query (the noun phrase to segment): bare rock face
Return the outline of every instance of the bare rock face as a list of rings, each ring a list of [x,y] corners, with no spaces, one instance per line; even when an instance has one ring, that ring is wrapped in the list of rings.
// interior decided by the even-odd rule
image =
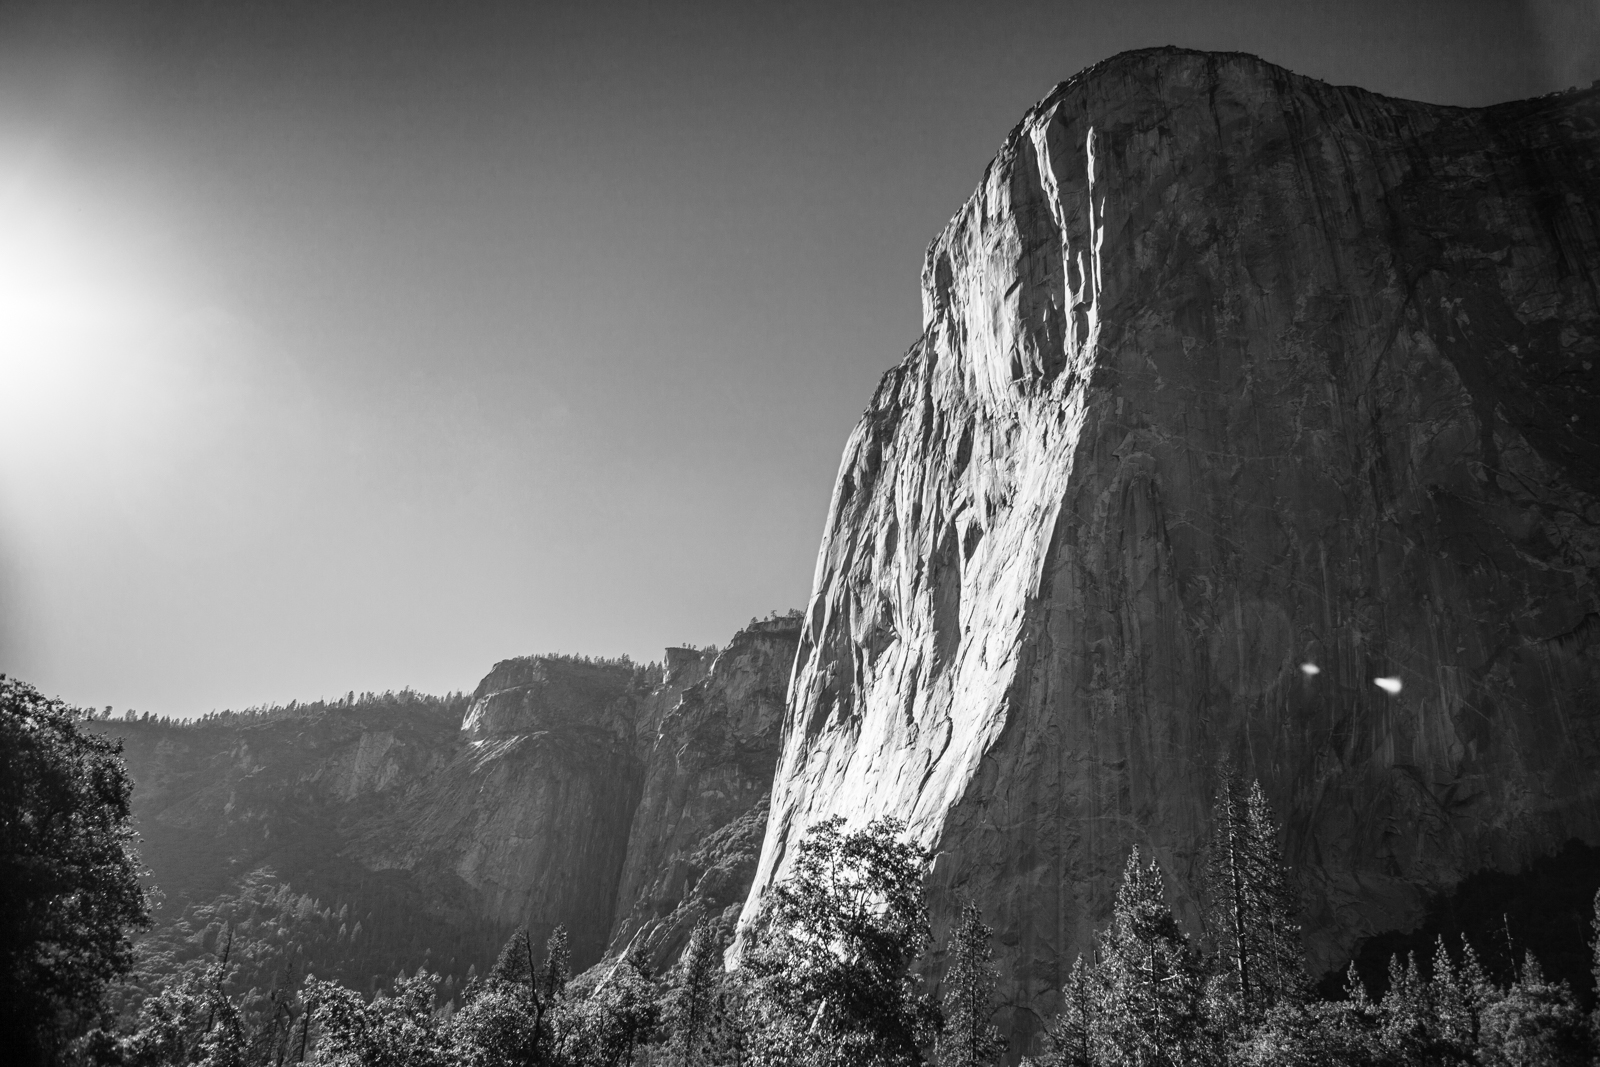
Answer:
[[[537,941],[565,924],[578,967],[630,948],[658,969],[672,964],[702,916],[731,925],[755,872],[801,618],[796,614],[752,623],[721,650],[668,649],[665,668],[560,656],[525,657],[497,663],[471,696],[440,699],[391,694],[183,724],[154,721],[105,723],[106,732],[124,736],[145,858],[168,897],[201,900],[231,890],[240,878],[263,866],[303,893],[352,904],[368,923],[351,965],[370,963],[381,978],[422,963],[463,976],[470,965],[487,966],[514,927],[526,923]]]
[[[574,959],[585,964],[597,958],[610,939],[615,893],[646,768],[639,749],[639,723],[674,692],[658,684],[659,673],[621,663],[543,656],[501,661],[481,682],[464,717],[449,764],[398,799],[394,809],[361,826],[349,849],[373,870],[447,871],[473,890],[480,915],[510,927],[526,922],[537,939],[558,924],[567,925]]]
[[[786,695],[800,630],[799,614],[752,623],[712,660],[705,656],[703,678],[683,688],[676,704],[662,718],[647,757],[641,798],[635,811],[615,906],[618,917],[611,952],[630,951],[654,970],[662,970],[680,955],[696,922],[705,919],[721,923],[730,932],[754,876],[765,825]],[[684,673],[668,652],[668,683],[684,678]]]
[[[785,870],[806,827],[826,816],[899,815],[936,855],[930,881],[936,920],[947,924],[962,896],[978,900],[996,929],[1013,1032],[1026,1041],[1098,925],[1132,844],[1158,856],[1191,925],[1217,759],[1225,754],[1262,782],[1285,825],[1314,969],[1338,965],[1362,936],[1417,923],[1426,897],[1485,867],[1513,871],[1571,838],[1600,843],[1600,237],[1600,93],[1588,90],[1472,111],[1400,101],[1304,79],[1254,58],[1163,49],[1119,55],[1061,85],[1026,115],[925,259],[923,337],[884,379],[844,451],[800,645],[760,868],[744,914]],[[1402,681],[1395,696],[1373,685],[1378,676]]]

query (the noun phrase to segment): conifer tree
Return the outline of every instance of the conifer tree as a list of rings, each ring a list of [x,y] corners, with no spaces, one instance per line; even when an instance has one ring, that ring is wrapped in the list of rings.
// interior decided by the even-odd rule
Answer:
[[[553,998],[560,994],[571,977],[571,961],[567,928],[563,925],[556,925],[547,942],[544,975],[545,996]]]
[[[1116,898],[1112,922],[1102,939],[1100,970],[1105,982],[1106,1010],[1101,1019],[1100,1032],[1108,1063],[1133,1067],[1182,1064],[1193,1061],[1199,1052],[1201,975],[1200,962],[1165,901],[1163,873],[1155,862],[1141,866],[1137,847],[1131,853]]]
[[[941,1067],[977,1067],[993,1063],[1005,1046],[1005,1041],[991,1021],[995,1009],[994,998],[998,978],[990,942],[993,931],[983,922],[981,910],[970,900],[963,908],[950,945],[950,964],[945,978],[944,1023],[937,1045],[937,1059]]]
[[[1248,932],[1251,953],[1257,961],[1256,994],[1257,1003],[1267,1008],[1282,1001],[1301,1002],[1306,996],[1308,984],[1298,918],[1299,904],[1282,857],[1279,826],[1258,779],[1251,786],[1246,809],[1246,830],[1252,879],[1252,926]]]
[[[689,942],[673,974],[672,985],[664,1004],[663,1021],[668,1036],[667,1049],[670,1063],[687,1067],[704,1062],[714,1026],[720,984],[722,943],[711,924],[702,919],[694,928]]]
[[[1251,878],[1250,835],[1247,828],[1248,800],[1240,778],[1226,759],[1219,764],[1217,795],[1213,806],[1212,834],[1205,877],[1211,924],[1222,971],[1219,984],[1223,992],[1222,1001],[1240,1010],[1256,1001],[1252,957],[1248,932],[1255,919],[1251,913]]]
[[[1051,1051],[1047,1061],[1051,1067],[1093,1067],[1098,1062],[1095,1047],[1096,1035],[1101,1026],[1102,1006],[1099,975],[1079,954],[1062,990],[1062,1007],[1047,1035]]]
[[[1277,822],[1258,780],[1248,790],[1226,761],[1220,767],[1206,877],[1209,916],[1220,964],[1218,1005],[1222,1014],[1254,1019],[1281,1001],[1300,1003],[1305,997],[1308,985],[1297,917],[1298,905],[1282,859]]]
[[[1600,890],[1597,890],[1594,900],[1591,927],[1594,935],[1591,945],[1591,972],[1594,984],[1595,1005],[1590,1015],[1590,1026],[1593,1045],[1600,1050]]]

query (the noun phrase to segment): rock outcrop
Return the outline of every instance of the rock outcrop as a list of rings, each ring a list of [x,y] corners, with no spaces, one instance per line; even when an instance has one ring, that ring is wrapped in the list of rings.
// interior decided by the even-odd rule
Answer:
[[[537,939],[563,923],[578,967],[597,961],[608,946],[635,948],[661,967],[675,959],[698,917],[721,918],[729,927],[755,873],[786,691],[799,633],[799,614],[751,623],[722,652],[669,649],[666,669],[554,655],[497,663],[470,698],[417,698],[404,694],[298,707],[192,725],[106,722],[106,732],[124,736],[146,859],[167,896],[205,899],[265,865],[300,892],[352,904],[368,919],[360,949],[385,978],[401,966],[460,972],[487,965],[513,927],[526,922]]]
[[[753,623],[738,633],[725,649],[702,664],[702,676],[687,686],[658,725],[646,763],[641,799],[636,808],[615,907],[618,918],[611,950],[628,951],[659,972],[680,955],[696,922],[703,919],[719,923],[729,935],[752,882],[765,828],[786,695],[799,637],[799,614]],[[669,679],[681,677],[669,661]]]
[[[759,872],[745,915],[786,868],[806,827],[825,816],[899,815],[935,854],[930,881],[937,925],[972,897],[996,929],[1011,1029],[1027,1043],[1075,956],[1102,922],[1130,845],[1160,857],[1181,915],[1192,924],[1216,762],[1224,754],[1262,782],[1286,826],[1286,850],[1304,896],[1307,949],[1316,968],[1338,965],[1364,935],[1416,924],[1425,900],[1481,868],[1515,870],[1573,838],[1600,843],[1600,616],[1600,92],[1589,90],[1470,111],[1403,101],[1305,79],[1252,57],[1162,49],[1118,55],[1059,86],[1026,115],[925,259],[923,336],[882,382],[844,450],[806,615]],[[1374,678],[1401,680],[1392,697]]]

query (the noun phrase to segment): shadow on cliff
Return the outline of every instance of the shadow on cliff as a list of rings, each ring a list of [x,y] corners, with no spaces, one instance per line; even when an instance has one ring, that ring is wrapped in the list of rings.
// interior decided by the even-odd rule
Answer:
[[[1566,981],[1586,1008],[1595,1001],[1589,946],[1595,894],[1600,887],[1600,850],[1573,839],[1554,855],[1543,857],[1518,875],[1484,870],[1465,879],[1454,892],[1430,900],[1424,922],[1411,933],[1389,932],[1365,940],[1353,960],[1368,990],[1377,997],[1387,986],[1387,964],[1394,954],[1416,953],[1419,968],[1429,973],[1437,939],[1442,935],[1454,953],[1464,933],[1494,978],[1506,982],[1525,952],[1531,951],[1551,980]],[[1342,969],[1322,976],[1318,990],[1329,998],[1343,997],[1345,974]]]

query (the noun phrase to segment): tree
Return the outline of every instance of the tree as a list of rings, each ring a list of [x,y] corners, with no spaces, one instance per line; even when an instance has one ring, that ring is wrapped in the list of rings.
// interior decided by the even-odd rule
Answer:
[[[1184,1064],[1195,1060],[1200,1037],[1202,976],[1199,956],[1189,944],[1165,900],[1164,879],[1156,862],[1141,866],[1138,849],[1133,848],[1117,893],[1111,925],[1102,936],[1099,970],[1104,979],[1107,1008],[1101,1018],[1099,1046],[1105,1048],[1111,1063],[1135,1067]]]
[[[524,924],[508,940],[482,983],[470,985],[463,1008],[451,1022],[452,1042],[472,1051],[467,1058],[480,1067],[511,1067],[542,1062],[545,1050],[553,1044],[549,1030],[548,1009],[553,995],[547,992],[549,964],[542,974],[536,965],[528,929]]]
[[[1266,1008],[1285,1000],[1300,1002],[1306,997],[1308,982],[1298,920],[1299,904],[1282,857],[1279,826],[1258,779],[1252,783],[1246,807],[1246,832],[1253,885],[1252,901],[1253,925],[1247,930],[1249,950],[1257,960],[1256,999]]]
[[[1594,936],[1591,945],[1591,971],[1594,984],[1595,1005],[1591,1012],[1590,1021],[1591,1039],[1596,1048],[1600,1048],[1600,890],[1597,890],[1594,900],[1591,926]]]
[[[420,968],[414,976],[398,978],[388,995],[380,994],[367,1003],[358,993],[333,982],[311,979],[306,982],[306,999],[311,1008],[313,1025],[318,1028],[317,1061],[337,1067],[441,1067],[453,1058],[448,1038],[434,1012],[437,977]]]
[[[571,959],[569,945],[568,932],[565,926],[558,924],[553,930],[546,944],[546,958],[543,976],[545,996],[552,999],[560,994],[571,977]]]
[[[1255,1019],[1281,999],[1304,1000],[1307,982],[1297,920],[1298,906],[1281,855],[1277,823],[1258,780],[1248,789],[1226,761],[1220,767],[1206,877],[1209,919],[1222,968],[1217,985],[1217,1013],[1236,1015],[1247,1021]]]
[[[1046,1033],[1051,1050],[1047,1060],[1052,1067],[1094,1067],[1099,1061],[1096,1045],[1097,1036],[1102,1028],[1103,1002],[1102,982],[1097,970],[1086,963],[1081,953],[1077,958],[1062,991],[1062,1008]]]
[[[80,727],[92,714],[46,698],[28,684],[0,675],[0,1040],[20,1062],[44,1062],[66,1039],[98,1018],[107,982],[130,971],[132,961],[130,930],[149,921],[133,845],[130,804],[132,784],[119,757],[121,745]]]
[[[761,1047],[756,1054],[789,1063],[802,1059],[819,1067],[893,1067],[921,1063],[919,1047],[932,1037],[938,1012],[918,990],[908,968],[925,951],[931,936],[922,890],[923,849],[900,839],[904,824],[894,819],[877,819],[860,831],[845,835],[843,818],[835,817],[818,824],[801,844],[791,877],[773,889],[769,904],[754,931],[755,945],[746,958]]]
[[[668,1063],[687,1067],[704,1062],[708,1044],[713,1035],[720,988],[722,944],[711,924],[702,919],[694,928],[688,944],[673,973],[671,985],[663,1006],[663,1022],[667,1035]]]
[[[557,1028],[560,1033],[562,1062],[573,1067],[619,1067],[633,1062],[636,1051],[651,1041],[659,1018],[655,987],[628,957],[624,956],[616,962],[585,997],[576,998],[565,1006],[565,1013]]]
[[[937,1047],[938,1061],[941,1067],[976,1067],[993,1063],[1007,1043],[992,1022],[998,974],[993,964],[993,954],[990,942],[992,931],[982,920],[981,910],[970,900],[963,908],[950,945],[950,965],[945,977],[944,1024]]]
[[[1522,1067],[1527,1064],[1542,1067],[1581,1067],[1591,1061],[1586,1023],[1565,984],[1546,981],[1534,956],[1527,954],[1519,975],[1504,994],[1484,1009],[1478,1060],[1486,1067]]]

